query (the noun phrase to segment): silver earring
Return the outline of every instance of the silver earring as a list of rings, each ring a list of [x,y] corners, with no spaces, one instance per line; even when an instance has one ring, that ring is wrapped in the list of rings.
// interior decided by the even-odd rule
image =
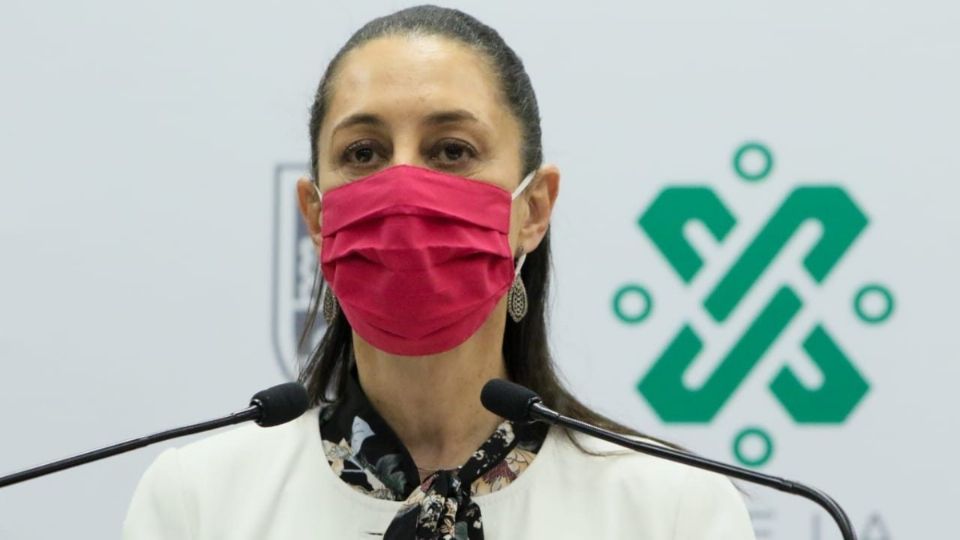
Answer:
[[[332,324],[339,312],[339,305],[337,300],[328,284],[324,283],[324,289],[322,303],[323,316],[325,321],[328,325]]]
[[[528,310],[528,298],[525,286],[522,280],[520,270],[525,259],[525,254],[521,251],[517,268],[515,272],[515,278],[508,293],[507,302],[508,312],[511,318],[515,323],[519,323],[525,316]]]

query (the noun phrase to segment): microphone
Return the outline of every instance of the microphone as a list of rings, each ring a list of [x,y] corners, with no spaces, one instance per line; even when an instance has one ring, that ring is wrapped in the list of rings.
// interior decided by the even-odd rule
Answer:
[[[275,386],[258,392],[251,398],[249,407],[224,417],[183,427],[173,429],[120,443],[8,475],[0,478],[0,488],[8,486],[57,472],[171,439],[203,432],[252,420],[262,427],[276,426],[293,420],[302,415],[309,407],[309,401],[305,388],[298,383],[292,382]]]
[[[852,524],[842,507],[828,495],[817,489],[800,483],[701,457],[691,453],[637,440],[561,414],[543,405],[541,398],[533,391],[523,386],[501,379],[493,379],[486,383],[481,392],[481,402],[487,410],[508,420],[519,422],[537,421],[565,427],[574,431],[598,438],[629,449],[660,458],[772,488],[811,500],[826,510],[838,525],[844,540],[857,540]]]

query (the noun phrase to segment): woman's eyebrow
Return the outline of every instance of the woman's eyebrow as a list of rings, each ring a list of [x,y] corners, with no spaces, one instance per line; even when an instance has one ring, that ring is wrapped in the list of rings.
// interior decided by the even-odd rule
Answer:
[[[437,111],[427,115],[422,121],[423,124],[432,126],[457,123],[482,123],[478,117],[469,111],[462,109],[454,109],[452,110]],[[345,129],[356,126],[367,126],[379,128],[384,128],[387,124],[381,117],[371,113],[360,112],[349,115],[339,122],[331,131],[331,137],[339,131]]]
[[[367,113],[356,113],[348,116],[338,123],[331,132],[332,137],[337,131],[351,127],[361,125],[375,127],[384,127],[387,123],[381,118],[375,114]]]
[[[480,120],[472,113],[466,110],[460,109],[440,111],[431,113],[424,118],[423,123],[427,125],[437,125],[463,122],[472,123],[480,123]]]

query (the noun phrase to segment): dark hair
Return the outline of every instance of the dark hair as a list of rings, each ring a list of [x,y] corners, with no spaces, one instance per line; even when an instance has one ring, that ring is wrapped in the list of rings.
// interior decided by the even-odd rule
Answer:
[[[522,172],[526,174],[540,166],[542,161],[542,143],[538,105],[530,80],[520,59],[496,31],[469,15],[454,9],[426,5],[409,8],[371,21],[358,30],[334,56],[320,81],[312,108],[309,126],[312,170],[315,177],[318,173],[318,136],[327,109],[331,86],[343,57],[358,46],[380,37],[395,35],[432,35],[445,37],[466,44],[479,52],[490,62],[501,86],[502,96],[522,127]],[[529,306],[527,315],[517,324],[507,317],[502,351],[507,373],[510,379],[533,390],[541,396],[545,404],[563,414],[625,433],[636,433],[593,411],[570,394],[561,383],[548,348],[546,321],[546,307],[550,269],[550,237],[549,230],[537,248],[528,255],[522,269],[522,277],[527,290]],[[341,396],[352,364],[352,331],[342,311],[338,309],[338,314],[328,327],[321,341],[301,371],[300,381],[306,385],[313,405],[333,401]],[[305,342],[316,319],[322,299],[319,277],[314,285],[312,304],[301,343]]]

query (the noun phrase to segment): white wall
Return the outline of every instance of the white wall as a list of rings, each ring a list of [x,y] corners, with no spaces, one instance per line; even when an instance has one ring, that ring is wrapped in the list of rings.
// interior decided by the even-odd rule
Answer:
[[[948,460],[957,453],[954,342],[960,223],[958,179],[960,10],[945,2],[725,2],[638,4],[605,1],[539,4],[488,0],[456,4],[498,29],[524,59],[540,97],[547,155],[564,173],[554,230],[557,276],[552,333],[558,359],[573,388],[594,406],[643,430],[665,436],[718,459],[733,460],[731,441],[744,426],[759,425],[771,435],[776,450],[762,471],[806,480],[832,493],[846,505],[864,538],[934,538],[954,528],[959,477]],[[0,473],[237,409],[256,390],[284,379],[274,356],[271,326],[275,166],[307,160],[306,112],[322,68],[350,33],[366,21],[409,3],[234,2],[6,1],[0,16],[0,406]],[[691,321],[707,344],[690,382],[704,378],[778,286],[788,282],[804,300],[804,309],[710,424],[679,426],[662,422],[634,387],[684,321]],[[842,185],[870,218],[870,224],[824,283],[817,286],[798,266],[819,235],[815,225],[801,231],[726,324],[708,320],[699,303],[791,189],[801,182]],[[115,538],[138,476],[161,446],[0,491],[0,539]],[[766,386],[784,363],[814,386],[819,374],[799,348],[808,329],[823,321],[872,386],[843,425],[798,425],[777,402]],[[707,262],[702,277],[685,287],[635,221],[662,188],[693,183],[712,186],[739,219],[727,242],[717,246],[694,227],[690,233]],[[827,517],[808,504],[750,488],[758,533],[777,540],[831,539]],[[875,281],[889,287],[897,301],[893,316],[882,325],[863,325],[853,314],[849,303],[859,287]],[[749,186],[730,170],[731,155],[743,141],[767,143],[777,163],[769,179]],[[627,281],[643,284],[654,297],[654,310],[641,325],[617,321],[610,307],[614,292]],[[293,241],[281,231],[281,267],[292,267]]]

